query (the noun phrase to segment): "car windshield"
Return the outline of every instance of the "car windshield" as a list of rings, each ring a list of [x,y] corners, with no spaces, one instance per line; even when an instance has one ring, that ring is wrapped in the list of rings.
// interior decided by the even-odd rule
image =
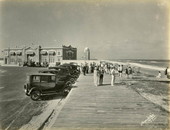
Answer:
[[[33,76],[33,80],[34,84],[36,82],[41,82],[41,83],[45,82],[50,83],[51,82],[55,82],[55,76],[49,76],[43,75],[45,76]]]
[[[41,82],[47,82],[49,77],[50,76],[41,76]]]
[[[33,76],[33,82],[40,82],[40,76]]]
[[[46,82],[50,83],[51,82],[55,82],[55,76],[41,76],[41,82]]]

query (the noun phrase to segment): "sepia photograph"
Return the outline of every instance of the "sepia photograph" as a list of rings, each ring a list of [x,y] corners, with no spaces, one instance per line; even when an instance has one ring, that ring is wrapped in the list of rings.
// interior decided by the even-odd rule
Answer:
[[[170,0],[0,0],[0,130],[170,130],[170,111],[169,107],[170,99]]]

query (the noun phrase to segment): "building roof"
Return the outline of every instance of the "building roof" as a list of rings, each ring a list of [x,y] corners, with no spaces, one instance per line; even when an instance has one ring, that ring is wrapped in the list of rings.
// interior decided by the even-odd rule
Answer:
[[[41,50],[48,49],[46,50],[53,49],[62,49],[66,48],[77,49],[77,48],[70,46],[72,45],[67,46],[63,45],[59,47],[41,47],[39,46]],[[30,49],[35,50],[39,48],[37,47],[25,47],[21,48],[8,48],[4,49],[4,51],[15,50],[24,50],[22,49],[29,50]]]
[[[62,47],[42,47],[41,50],[45,49],[49,50],[47,49],[62,49]]]
[[[7,48],[3,50],[5,51],[16,50],[17,51],[18,50],[22,50],[22,48]]]

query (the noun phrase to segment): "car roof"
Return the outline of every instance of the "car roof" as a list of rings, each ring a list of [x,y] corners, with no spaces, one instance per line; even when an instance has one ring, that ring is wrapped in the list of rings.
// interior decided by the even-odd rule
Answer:
[[[69,66],[74,67],[72,66],[76,67],[79,65],[75,64],[71,64],[73,63],[67,64],[69,63],[65,63],[59,66],[67,67],[65,66]]]
[[[65,63],[61,65],[59,66],[71,66],[71,64]]]
[[[55,76],[55,74],[47,73],[32,73],[28,74],[28,76]]]
[[[48,72],[49,70],[49,72],[53,71],[58,72],[58,70],[54,69],[41,69],[43,70],[39,70],[39,72],[43,72],[44,71]]]
[[[50,71],[52,69],[67,69],[63,66],[58,66],[54,67],[49,67]]]

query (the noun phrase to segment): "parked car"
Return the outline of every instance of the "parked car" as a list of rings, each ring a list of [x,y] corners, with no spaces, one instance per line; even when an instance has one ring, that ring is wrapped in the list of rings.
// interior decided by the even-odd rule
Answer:
[[[38,73],[51,73],[56,75],[56,81],[59,82],[63,82],[63,83],[68,85],[68,86],[75,83],[75,80],[70,74],[62,72],[61,73],[61,69],[43,69],[38,71],[40,72]]]
[[[58,71],[58,74],[56,74],[60,77],[67,77],[67,79],[69,79],[72,83],[73,85],[79,76],[74,74],[71,74],[68,68],[66,67],[60,66],[56,66],[58,67],[49,67],[49,69],[54,69]]]
[[[60,65],[62,63],[58,62],[54,62],[56,63],[49,63],[49,66],[47,67],[55,67]]]
[[[80,70],[78,70],[78,65],[70,64],[66,63],[59,66],[67,68],[70,74],[76,78],[78,78],[80,74]]]
[[[26,95],[31,97],[31,99],[37,101],[35,100],[39,100],[42,96],[48,95],[59,94],[67,95],[70,90],[70,87],[65,84],[61,82],[57,82],[57,79],[55,74],[47,73],[33,73],[35,74],[31,74],[27,75],[26,85],[25,83],[24,88],[24,90]]]

